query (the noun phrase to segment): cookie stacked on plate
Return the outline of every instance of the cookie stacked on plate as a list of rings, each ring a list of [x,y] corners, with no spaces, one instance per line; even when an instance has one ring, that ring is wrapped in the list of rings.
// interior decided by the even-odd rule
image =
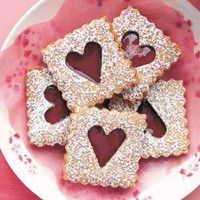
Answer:
[[[186,152],[189,145],[184,106],[185,102],[184,94],[185,90],[182,81],[171,80],[167,81],[156,81],[163,75],[164,71],[169,69],[172,63],[176,62],[181,53],[180,48],[166,36],[135,9],[129,7],[110,23],[105,17],[94,20],[53,43],[43,50],[43,57],[47,67],[35,67],[28,70],[27,75],[26,90],[27,98],[29,135],[31,142],[39,147],[58,144],[66,146],[66,150],[64,170],[64,179],[72,181],[87,184],[127,188],[135,185],[140,158],[156,157],[174,155],[179,155]],[[150,123],[148,113],[145,106],[147,104],[152,108],[165,127],[164,136],[156,137]]]

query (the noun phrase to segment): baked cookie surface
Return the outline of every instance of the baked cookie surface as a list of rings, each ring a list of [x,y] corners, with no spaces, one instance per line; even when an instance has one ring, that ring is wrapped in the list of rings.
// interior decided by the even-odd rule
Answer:
[[[120,187],[125,188],[134,186],[137,179],[137,171],[139,167],[138,163],[142,155],[142,151],[143,133],[146,127],[146,115],[140,115],[135,112],[126,112],[110,111],[105,109],[101,110],[94,108],[89,108],[91,109],[83,110],[76,114],[71,115],[70,135],[68,137],[68,143],[66,146],[66,152],[64,170],[64,178],[73,182],[78,182],[84,184],[88,184],[105,186]],[[108,138],[112,131],[118,129],[123,130],[126,136],[123,142],[111,158],[101,167],[97,157],[98,153],[94,151],[94,147],[88,135],[91,130],[95,126],[101,126]],[[103,150],[106,148],[102,145]]]
[[[69,108],[74,111],[79,110],[80,107],[92,107],[97,103],[101,103],[106,98],[111,98],[114,93],[120,93],[124,89],[128,89],[138,81],[136,70],[131,68],[131,62],[125,56],[124,52],[119,47],[119,43],[115,40],[115,36],[111,27],[110,23],[107,22],[105,18],[101,18],[93,21],[91,23],[87,24],[67,35],[62,39],[57,40],[55,43],[51,44],[43,51],[44,61],[48,66],[49,71],[52,73],[54,81],[57,83],[59,90],[63,92],[63,97],[68,103]],[[89,75],[89,73],[85,73],[80,70],[77,70],[77,66],[71,66],[66,60],[67,56],[72,52],[83,56],[87,44],[93,42],[101,46],[101,56],[100,77],[94,80]]]

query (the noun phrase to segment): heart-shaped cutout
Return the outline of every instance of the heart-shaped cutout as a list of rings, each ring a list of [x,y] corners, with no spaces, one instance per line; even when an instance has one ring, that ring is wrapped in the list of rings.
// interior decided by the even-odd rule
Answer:
[[[67,65],[71,67],[75,72],[92,81],[96,83],[100,83],[101,79],[101,74],[102,54],[102,50],[101,46],[98,43],[92,42],[88,43],[87,43],[85,47],[84,54],[82,55],[76,52],[71,52],[67,55],[66,60]]]
[[[46,111],[45,116],[46,121],[52,124],[58,123],[59,122],[65,119],[71,112],[67,107],[66,101],[62,98],[62,94],[55,85],[51,85],[47,87],[44,93],[46,100],[53,104],[53,107],[50,108]]]
[[[157,113],[151,105],[147,100],[143,100],[138,108],[137,112],[141,114],[146,114],[147,116],[147,121],[146,119],[147,125],[147,129],[151,129],[153,131],[152,134],[155,137],[160,138],[164,136],[166,132],[166,127],[164,123],[160,117],[159,117]]]
[[[139,37],[138,33],[130,31],[126,33],[125,33],[122,39],[122,47],[125,52],[126,52],[126,56],[132,61],[132,66],[138,67],[143,65],[150,64],[154,60],[156,55],[155,50],[153,47],[149,46],[139,46]]]
[[[112,131],[111,131],[109,135],[106,135],[102,127],[98,126],[93,126],[88,132],[88,134],[89,140],[92,146],[99,163],[100,167],[102,167],[106,165],[106,164],[116,152],[120,146],[121,146],[124,141],[126,137],[126,136],[125,132],[121,129],[116,129]]]

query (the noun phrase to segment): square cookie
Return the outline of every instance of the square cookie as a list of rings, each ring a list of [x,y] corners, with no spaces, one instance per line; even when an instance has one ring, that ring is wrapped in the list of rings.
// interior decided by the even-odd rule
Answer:
[[[53,43],[43,50],[44,61],[48,66],[49,71],[51,72],[59,90],[63,92],[63,97],[68,103],[69,108],[73,111],[77,111],[81,107],[89,107],[93,106],[97,103],[101,103],[106,98],[111,98],[114,93],[120,93],[123,89],[127,89],[134,85],[138,80],[137,74],[135,69],[131,69],[131,62],[125,56],[124,52],[120,50],[119,45],[116,41],[110,24],[106,21],[105,17],[95,20],[90,23],[85,25]],[[85,70],[78,68],[78,63],[74,64],[73,58],[69,63],[68,58],[72,56],[70,55],[75,53],[76,60],[86,59],[88,48],[87,44],[91,45],[91,43],[96,45],[99,52],[97,56],[100,54],[100,61],[98,66],[94,63],[95,70],[99,71],[99,76],[94,79],[91,76],[90,72],[87,71],[87,66]],[[73,66],[68,64],[73,61]]]
[[[114,18],[112,25],[114,30],[116,33],[118,38],[121,42],[126,34],[129,33],[135,34],[139,36],[139,49],[143,48],[144,52],[140,52],[137,46],[131,45],[135,40],[135,36],[129,39],[131,43],[127,51],[132,51],[130,52],[138,53],[138,56],[141,56],[141,54],[147,54],[151,46],[155,51],[155,57],[153,61],[147,64],[140,66],[132,66],[137,68],[138,74],[140,74],[141,78],[138,84],[130,89],[123,92],[123,98],[129,100],[133,104],[140,100],[142,100],[143,96],[147,93],[150,88],[150,86],[154,84],[158,78],[162,76],[165,70],[168,70],[173,62],[176,62],[178,58],[181,54],[181,51],[177,45],[171,41],[171,39],[163,34],[162,31],[156,28],[154,24],[149,22],[147,18],[141,15],[138,10],[133,8],[130,6],[121,12],[120,16]],[[127,58],[131,59],[129,54],[126,52]]]
[[[145,130],[143,148],[144,148],[143,157],[147,158],[151,156],[155,158],[162,156],[167,157],[171,155],[179,156],[180,155],[188,152],[189,141],[188,137],[189,131],[187,127],[187,121],[185,117],[186,111],[184,107],[185,105],[185,99],[184,97],[185,89],[182,81],[177,81],[173,80],[167,81],[160,81],[152,86],[146,97],[146,101],[148,101],[163,122],[166,128],[165,134],[160,138],[153,136],[153,130],[148,128]],[[133,112],[137,111],[139,112],[138,108],[140,107],[141,102],[138,102],[135,106],[131,105],[120,97],[116,97],[111,100],[109,106],[110,110],[115,109],[119,111],[126,111]]]
[[[55,84],[52,79],[52,77],[46,68],[42,67],[37,67],[30,69],[27,73],[26,88],[27,101],[28,123],[29,133],[28,133],[32,144],[36,145],[40,147],[46,145],[50,145],[52,146],[56,144],[65,145],[67,141],[66,137],[69,133],[69,122],[68,115],[70,114],[70,110],[67,107],[66,103],[61,96],[61,92],[57,89]],[[60,116],[56,117],[60,112]],[[50,118],[49,121],[46,119]]]
[[[135,185],[137,178],[137,171],[139,167],[138,163],[142,155],[143,133],[146,127],[146,115],[140,115],[135,112],[125,112],[111,111],[104,109],[100,110],[96,108],[91,108],[86,110],[81,110],[79,113],[71,115],[70,134],[68,137],[68,143],[66,146],[66,150],[64,170],[64,178],[73,182],[78,182],[84,184],[118,187],[127,188]],[[107,146],[103,142],[97,152],[93,150],[98,146],[90,137],[94,132],[93,130],[96,126],[101,127],[99,134],[103,134],[103,137],[107,139],[117,131],[115,134],[125,133],[125,137],[124,142],[120,143],[119,148],[115,150],[114,154],[104,164],[100,163],[100,160],[98,151],[105,151],[111,144]]]

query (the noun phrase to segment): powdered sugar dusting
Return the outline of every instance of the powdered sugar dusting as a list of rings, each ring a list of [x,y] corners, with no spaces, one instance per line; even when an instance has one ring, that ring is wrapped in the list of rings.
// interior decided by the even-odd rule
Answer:
[[[183,79],[186,87],[186,105],[187,111],[188,127],[190,131],[191,144],[188,156],[183,156],[179,158],[169,158],[165,160],[161,158],[156,160],[152,159],[143,162],[139,171],[140,178],[137,184],[137,189],[141,192],[146,188],[148,188],[165,177],[168,174],[194,153],[198,142],[195,138],[199,138],[200,113],[198,110],[200,107],[200,102],[195,93],[199,90],[200,84],[200,76],[197,72],[200,66],[200,60],[196,58],[195,54],[192,50],[196,42],[193,36],[191,29],[180,14],[174,10],[164,5],[161,0],[142,0],[127,1],[117,0],[113,1],[109,0],[103,2],[102,6],[98,7],[96,3],[89,3],[89,1],[80,0],[82,1],[66,1],[59,13],[54,19],[48,22],[34,26],[29,28],[28,34],[22,33],[21,37],[28,37],[29,43],[25,48],[21,40],[12,45],[9,49],[5,50],[1,55],[0,62],[1,70],[0,81],[0,98],[6,105],[9,111],[11,123],[15,131],[21,133],[21,138],[31,153],[38,162],[52,170],[57,178],[60,189],[70,197],[74,199],[103,199],[107,200],[114,199],[130,199],[133,195],[133,189],[126,190],[97,187],[87,186],[65,182],[61,184],[62,175],[60,167],[63,162],[63,156],[65,152],[63,147],[55,146],[54,148],[46,147],[38,150],[37,148],[31,146],[28,141],[27,132],[26,100],[24,95],[25,87],[25,65],[29,66],[42,65],[42,57],[40,51],[48,44],[58,38],[62,38],[65,34],[70,32],[84,24],[92,20],[106,15],[110,20],[119,15],[122,10],[126,8],[130,4],[136,8],[160,29],[172,38],[172,40],[178,44],[183,53],[178,62],[172,66],[171,70],[167,72],[165,79]],[[37,59],[31,60],[32,52],[28,58],[23,56],[25,50],[31,50]],[[175,26],[175,21],[180,21],[182,25],[180,28]],[[11,76],[12,78],[9,83],[5,81],[7,76]],[[18,85],[19,89],[16,91],[13,85]]]

